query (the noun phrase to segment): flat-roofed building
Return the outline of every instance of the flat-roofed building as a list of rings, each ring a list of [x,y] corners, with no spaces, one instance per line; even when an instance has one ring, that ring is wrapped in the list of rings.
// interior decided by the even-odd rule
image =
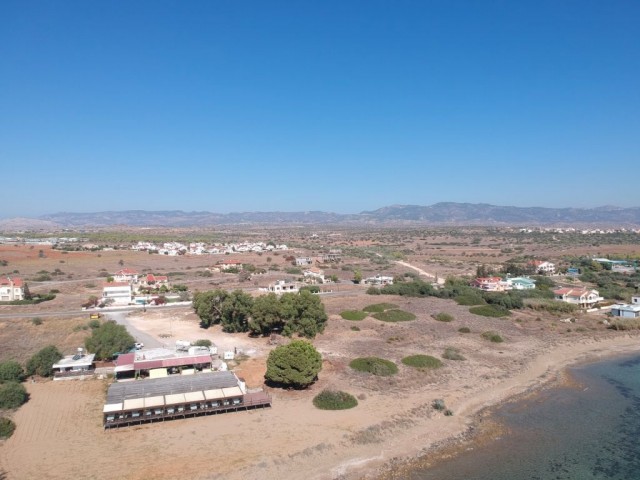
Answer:
[[[271,405],[271,397],[264,392],[247,392],[243,382],[231,371],[201,373],[189,376],[175,376],[163,378],[114,383],[109,387],[105,404],[103,408],[103,423],[105,428],[130,425],[150,421],[157,421],[238,410],[266,407]]]
[[[54,380],[73,379],[83,379],[86,377],[92,377],[94,373],[94,362],[95,354],[84,354],[79,348],[79,352],[75,355],[66,356],[54,364],[52,366]]]

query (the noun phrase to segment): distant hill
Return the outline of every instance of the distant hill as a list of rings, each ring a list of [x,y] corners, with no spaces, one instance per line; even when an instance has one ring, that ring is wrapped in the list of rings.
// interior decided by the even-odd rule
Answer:
[[[498,206],[485,204],[443,202],[429,206],[407,205],[394,205],[355,214],[341,214],[318,211],[296,212],[248,212],[221,214],[203,211],[196,212],[172,211],[151,211],[137,210],[88,213],[75,213],[69,212],[44,215],[36,219],[9,219],[0,221],[0,229],[4,230],[58,228],[126,226],[164,227],[205,227],[217,225],[259,224],[268,225],[310,225],[314,224],[375,225],[443,225],[461,226],[465,225],[506,226],[568,225],[599,226],[640,226],[640,207],[624,208],[607,206],[590,209]]]

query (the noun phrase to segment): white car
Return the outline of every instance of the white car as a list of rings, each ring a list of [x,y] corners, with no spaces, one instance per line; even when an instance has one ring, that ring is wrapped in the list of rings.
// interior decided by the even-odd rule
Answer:
[[[144,346],[144,344],[140,342],[136,342],[134,345],[136,350],[139,350],[143,348]]]

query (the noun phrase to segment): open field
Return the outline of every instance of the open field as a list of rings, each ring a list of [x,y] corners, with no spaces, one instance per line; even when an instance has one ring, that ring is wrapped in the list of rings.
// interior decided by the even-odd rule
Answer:
[[[479,264],[497,265],[516,255],[526,254],[558,261],[568,246],[512,235],[501,236],[483,229],[469,229],[465,235],[447,231],[350,231],[305,233],[297,231],[280,240],[295,247],[287,254],[312,256],[330,247],[344,249],[343,261],[324,270],[343,280],[332,287],[333,293],[321,296],[329,317],[325,332],[312,341],[323,357],[323,368],[316,383],[304,391],[268,390],[273,397],[273,408],[139,426],[103,432],[101,416],[107,380],[25,383],[31,399],[11,415],[17,425],[15,435],[0,445],[0,472],[15,480],[40,478],[43,472],[52,479],[136,479],[375,478],[389,462],[415,457],[451,438],[464,438],[480,410],[514,395],[560,378],[563,367],[577,360],[640,350],[638,332],[614,332],[602,325],[603,314],[577,314],[570,325],[551,314],[522,308],[506,318],[481,317],[451,300],[365,294],[366,287],[351,284],[354,269],[360,269],[365,277],[376,274],[397,275],[416,271],[396,259],[441,277],[472,273]],[[244,288],[257,295],[257,288],[279,278],[296,277],[283,272],[290,267],[282,254],[241,254],[237,258],[269,271],[242,283],[236,274],[215,273],[205,278],[199,272],[228,256],[161,256],[127,250],[61,253],[48,247],[0,245],[0,259],[7,261],[0,274],[18,270],[34,292],[61,291],[55,300],[38,305],[0,306],[0,315],[75,310],[91,295],[99,295],[104,272],[112,273],[124,267],[170,275],[171,282],[188,285],[191,291],[215,288]],[[210,339],[222,350],[238,349],[243,354],[230,366],[253,387],[263,386],[267,355],[274,347],[267,338],[223,333],[218,325],[204,330],[192,310],[187,308],[138,310],[126,318],[133,327],[169,344],[178,339]],[[67,353],[83,343],[88,314],[78,311],[78,315],[45,318],[42,325],[34,325],[30,319],[0,319],[0,360],[14,358],[23,361],[45,345],[54,344]],[[416,316],[415,320],[395,323],[383,322],[369,316],[360,321],[344,320],[339,314],[386,301]],[[342,390],[358,397],[358,407],[343,411],[321,411],[312,406],[312,398],[324,389]],[[380,357],[398,364],[398,374],[388,377],[378,377],[349,368],[351,359],[368,356]],[[639,256],[639,243],[603,244],[594,245],[578,244],[569,254],[589,253]],[[410,355],[429,355],[442,360],[444,366],[433,370],[411,368],[400,361]],[[443,399],[454,415],[449,418],[431,408],[435,398]],[[54,272],[56,268],[64,272],[50,281],[31,281],[40,271]],[[466,360],[446,360],[442,356],[447,348],[454,347]],[[480,335],[488,331],[498,332],[505,342],[492,344]],[[437,321],[432,316],[444,312],[455,318],[448,322]],[[465,326],[471,333],[458,332]]]

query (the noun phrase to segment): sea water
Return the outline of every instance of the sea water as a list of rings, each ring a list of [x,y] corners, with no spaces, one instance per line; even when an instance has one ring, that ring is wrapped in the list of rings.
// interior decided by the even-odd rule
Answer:
[[[531,398],[506,404],[496,411],[495,418],[506,427],[503,436],[430,468],[415,471],[406,477],[413,480],[587,480],[593,479],[640,480],[640,355],[629,358],[613,360],[572,368],[570,372],[577,381],[577,386],[553,388],[543,391]]]

